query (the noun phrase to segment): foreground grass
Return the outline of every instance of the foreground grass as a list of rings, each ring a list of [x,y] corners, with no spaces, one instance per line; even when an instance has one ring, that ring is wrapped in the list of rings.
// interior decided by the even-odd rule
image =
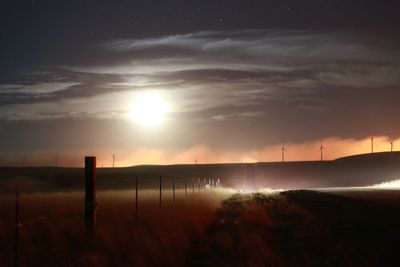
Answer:
[[[206,237],[197,242],[187,265],[192,266],[398,266],[398,244],[400,240],[400,217],[397,211],[399,206],[384,206],[373,203],[322,193],[309,191],[290,191],[268,196],[261,194],[242,195],[238,194],[225,201],[208,229]]]
[[[37,216],[49,214],[67,207],[76,207],[78,210],[44,221],[22,227],[20,240],[21,266],[291,266],[397,266],[397,249],[400,239],[400,216],[397,212],[399,205],[385,205],[324,193],[305,191],[293,191],[265,194],[233,194],[229,191],[210,191],[206,193],[190,193],[187,200],[183,191],[178,191],[176,201],[172,201],[172,192],[165,191],[161,210],[158,206],[157,192],[151,191],[141,192],[139,199],[139,221],[135,225],[134,216],[134,192],[128,190],[99,192],[98,223],[93,241],[87,239],[84,231],[82,210],[83,196],[77,193],[65,194],[31,194],[21,197],[23,222]],[[0,254],[1,266],[12,266],[12,233],[0,233]],[[0,227],[12,221],[12,199],[2,198],[0,204]]]
[[[22,222],[27,221],[35,217],[54,213],[65,208],[77,208],[70,213],[32,224],[22,225],[20,239],[20,254],[21,266],[183,266],[186,261],[186,256],[191,248],[193,241],[199,239],[205,234],[206,228],[211,222],[217,209],[223,200],[231,195],[230,191],[214,191],[189,193],[187,200],[183,191],[178,191],[176,201],[172,201],[172,192],[164,190],[162,207],[160,210],[156,191],[141,191],[139,197],[139,221],[135,224],[134,191],[127,190],[99,192],[98,197],[97,227],[93,243],[88,241],[84,232],[82,211],[83,203],[83,195],[76,193],[28,194],[21,196],[21,210]],[[12,266],[13,252],[13,231],[5,233],[0,233],[0,254],[1,266]],[[12,224],[13,206],[13,198],[3,196],[0,206],[1,214],[0,227]]]

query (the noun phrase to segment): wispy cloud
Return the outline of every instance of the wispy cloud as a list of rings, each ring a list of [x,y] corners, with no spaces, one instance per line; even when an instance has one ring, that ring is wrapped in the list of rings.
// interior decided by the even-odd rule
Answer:
[[[366,36],[361,33],[335,32],[260,30],[238,30],[234,31],[206,31],[139,39],[116,39],[93,44],[77,64],[63,64],[47,67],[41,66],[24,73],[16,73],[0,79],[0,120],[22,120],[107,119],[124,120],[136,93],[145,90],[156,90],[162,93],[171,105],[171,111],[168,117],[171,124],[182,125],[191,129],[199,127],[211,143],[224,139],[222,132],[229,129],[233,137],[225,142],[239,143],[240,138],[249,134],[258,146],[266,140],[273,143],[280,139],[299,140],[311,139],[321,136],[361,137],[380,128],[380,134],[395,134],[394,122],[399,111],[397,100],[400,96],[400,52],[388,39],[376,41],[373,36]],[[181,130],[186,137],[181,139],[195,144],[201,137],[189,137],[188,130]]]

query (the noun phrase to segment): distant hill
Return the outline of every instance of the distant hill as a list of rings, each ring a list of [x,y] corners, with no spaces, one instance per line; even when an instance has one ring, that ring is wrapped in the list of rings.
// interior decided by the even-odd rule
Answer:
[[[150,188],[157,188],[160,174],[162,175],[165,187],[170,187],[173,176],[177,182],[177,187],[183,187],[185,178],[190,185],[194,179],[196,186],[199,179],[202,183],[209,179],[220,179],[223,185],[240,189],[265,187],[289,189],[348,186],[360,186],[369,185],[391,180],[400,179],[400,152],[387,152],[383,153],[365,154],[341,158],[331,161],[268,162],[263,162],[247,164],[197,164],[169,165],[145,165],[122,168],[97,168],[97,180],[99,189],[110,189],[131,188],[134,184],[134,178],[139,177],[141,187]],[[58,188],[62,190],[83,188],[83,168],[29,167],[21,168],[17,167],[0,167],[0,190],[9,189],[19,184],[29,189],[49,189]]]
[[[386,161],[399,160],[400,158],[400,152],[395,151],[397,152],[379,152],[375,153],[361,154],[344,157],[336,159],[335,161],[363,162],[372,161]]]

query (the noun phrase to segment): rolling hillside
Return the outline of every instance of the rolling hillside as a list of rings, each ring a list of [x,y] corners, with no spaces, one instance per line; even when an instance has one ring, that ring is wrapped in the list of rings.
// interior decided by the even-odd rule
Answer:
[[[162,175],[165,187],[170,187],[172,177],[176,177],[177,187],[183,187],[185,177],[190,185],[193,179],[197,182],[199,178],[203,183],[205,179],[220,179],[223,186],[234,187],[238,189],[247,189],[264,187],[290,189],[322,187],[359,186],[369,185],[391,180],[400,179],[400,152],[387,153],[381,153],[357,155],[329,161],[279,162],[263,162],[248,164],[209,164],[187,165],[145,165],[123,168],[97,168],[98,189],[117,189],[133,187],[135,177],[139,177],[141,188],[157,188],[160,174]],[[27,167],[0,167],[0,191],[11,189],[17,184],[30,190],[44,189],[51,190],[55,189],[66,190],[83,188],[83,168]]]

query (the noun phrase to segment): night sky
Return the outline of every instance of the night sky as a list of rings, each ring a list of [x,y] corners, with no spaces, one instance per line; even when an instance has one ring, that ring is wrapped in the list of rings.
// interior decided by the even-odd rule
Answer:
[[[347,0],[211,1],[202,0],[196,1],[78,1],[4,0],[0,5],[0,165],[19,165],[23,156],[27,165],[52,165],[56,154],[63,165],[79,165],[86,154],[96,154],[103,165],[110,165],[112,153],[117,155],[119,166],[147,163],[192,163],[196,158],[200,162],[241,162],[279,160],[282,144],[286,145],[288,160],[318,160],[320,142],[323,138],[327,159],[350,154],[369,152],[369,137],[375,136],[376,151],[388,150],[390,141],[395,139],[395,150],[400,133],[400,5],[398,1]],[[134,122],[128,117],[135,99],[144,92],[157,92],[169,107],[163,121],[155,127],[145,127]]]

